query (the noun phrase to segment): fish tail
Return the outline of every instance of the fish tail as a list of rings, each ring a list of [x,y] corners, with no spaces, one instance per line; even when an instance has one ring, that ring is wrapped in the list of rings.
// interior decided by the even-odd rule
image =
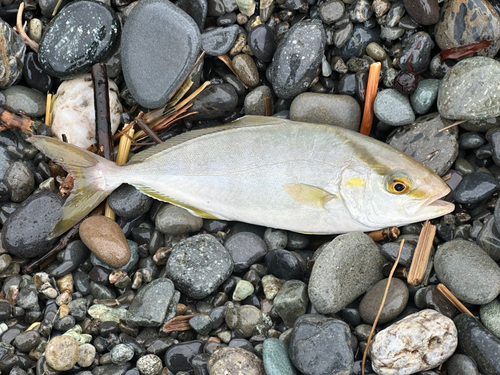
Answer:
[[[121,181],[117,178],[116,173],[119,169],[118,165],[86,150],[63,142],[53,138],[42,136],[32,136],[28,140],[38,149],[56,163],[62,165],[65,170],[74,178],[74,186],[62,209],[59,220],[48,236],[49,239],[59,236],[75,225],[98,205],[116,188],[120,185]]]

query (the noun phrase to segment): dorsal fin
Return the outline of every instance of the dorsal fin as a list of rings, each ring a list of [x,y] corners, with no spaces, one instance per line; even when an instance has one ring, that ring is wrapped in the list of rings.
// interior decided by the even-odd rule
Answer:
[[[229,124],[225,125],[216,126],[208,128],[189,131],[174,137],[164,142],[139,153],[130,159],[130,163],[142,162],[151,156],[157,155],[163,151],[197,138],[208,135],[221,132],[232,129],[247,128],[259,126],[284,124],[283,123],[289,121],[277,118],[261,116],[245,116]]]

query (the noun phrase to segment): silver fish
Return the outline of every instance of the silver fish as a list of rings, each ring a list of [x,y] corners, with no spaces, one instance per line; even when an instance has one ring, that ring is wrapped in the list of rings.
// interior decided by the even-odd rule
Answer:
[[[151,197],[183,207],[199,217],[244,222],[309,234],[333,234],[354,231],[369,231],[391,226],[399,226],[441,216],[454,210],[454,204],[439,200],[451,191],[440,177],[423,165],[399,151],[379,141],[339,127],[290,121],[271,117],[246,116],[230,124],[187,132],[137,154],[123,167],[89,152],[48,137],[34,136],[29,139],[38,149],[65,168],[75,179],[73,190],[63,208],[62,216],[49,237],[60,235],[80,220],[123,182],[130,184]]]

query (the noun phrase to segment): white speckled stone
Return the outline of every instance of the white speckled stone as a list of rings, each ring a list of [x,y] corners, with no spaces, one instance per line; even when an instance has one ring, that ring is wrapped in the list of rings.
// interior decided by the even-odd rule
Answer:
[[[385,329],[376,335],[370,348],[370,354],[374,371],[379,375],[407,375],[434,368],[445,362],[454,352],[458,343],[456,327],[452,320],[434,310],[426,309],[408,316]]]

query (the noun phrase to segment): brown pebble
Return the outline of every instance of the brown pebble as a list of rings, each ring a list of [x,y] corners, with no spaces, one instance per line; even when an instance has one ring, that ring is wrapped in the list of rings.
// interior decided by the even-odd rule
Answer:
[[[55,370],[60,371],[66,371],[71,369],[77,362],[79,355],[79,346],[76,340],[71,337],[62,335],[54,338],[48,343],[45,352],[46,363]]]
[[[254,61],[250,56],[243,54],[239,54],[234,57],[232,61],[233,68],[237,75],[240,80],[245,84],[252,87],[258,85],[259,81],[259,73],[256,65]]]
[[[61,305],[59,309],[59,318],[62,318],[68,315],[70,310],[68,305]]]
[[[224,347],[213,353],[208,363],[208,370],[211,375],[235,374],[256,375],[265,375],[263,364],[261,359],[254,354],[241,348],[235,347]]]
[[[130,260],[131,252],[122,230],[116,222],[105,216],[91,216],[84,220],[80,226],[79,233],[81,239],[84,243],[100,260],[113,267],[122,267]]]
[[[74,290],[73,281],[73,275],[70,273],[66,275],[57,280],[56,284],[58,288],[60,293],[62,293],[66,291],[68,291],[72,294]]]

